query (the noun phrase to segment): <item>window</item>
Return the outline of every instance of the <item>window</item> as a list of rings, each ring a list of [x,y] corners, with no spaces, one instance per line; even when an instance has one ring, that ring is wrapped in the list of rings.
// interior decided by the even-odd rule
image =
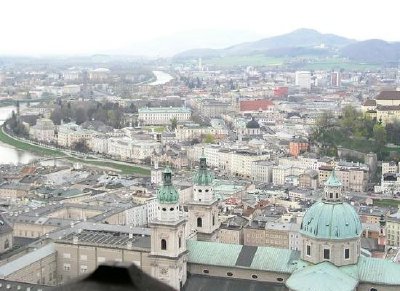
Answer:
[[[170,211],[174,211],[174,208],[172,207],[171,206]]]
[[[202,218],[198,217],[197,220],[197,227],[202,227]]]
[[[81,273],[83,273],[87,272],[87,268],[88,269],[86,265],[81,265],[80,269]]]
[[[214,227],[215,223],[215,215],[213,215],[212,218],[212,224]]]
[[[324,259],[325,259],[329,260],[330,258],[330,249],[324,249],[323,251],[323,255]]]
[[[344,251],[344,253],[345,259],[349,259],[350,257],[350,249],[346,248]]]
[[[165,239],[162,239],[161,242],[161,250],[166,250],[167,248],[167,243]]]
[[[332,200],[333,197],[333,193],[330,193],[329,195]]]
[[[71,265],[69,264],[64,264],[63,267],[64,267],[64,271],[70,271]]]
[[[97,261],[99,262],[97,263],[101,263],[105,262],[106,258],[105,260],[105,257],[98,257]]]
[[[179,237],[178,241],[179,247],[180,249],[182,245],[182,237]]]
[[[87,255],[80,255],[80,260],[85,260],[86,262],[87,258]]]
[[[278,283],[279,282],[282,282],[283,280],[283,278],[277,278]]]
[[[209,272],[209,270],[208,269],[204,269],[203,272],[203,273],[208,274]]]
[[[70,259],[71,258],[71,254],[69,253],[63,253],[63,258],[66,259]]]
[[[253,279],[257,279],[258,277],[258,276],[254,274],[251,276]]]
[[[227,276],[231,277],[232,275],[233,277],[233,273],[231,272],[227,272]]]
[[[307,245],[306,250],[306,254],[307,256],[311,256],[311,246],[309,245]]]
[[[375,288],[371,288],[370,291],[379,291]]]

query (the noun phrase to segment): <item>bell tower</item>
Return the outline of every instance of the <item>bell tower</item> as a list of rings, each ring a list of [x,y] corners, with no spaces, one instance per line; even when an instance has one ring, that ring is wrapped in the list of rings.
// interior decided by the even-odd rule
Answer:
[[[197,239],[205,241],[218,241],[218,231],[220,224],[218,217],[218,203],[214,195],[212,181],[213,183],[213,174],[208,170],[206,159],[203,152],[199,162],[200,162],[199,168],[193,179],[193,196],[191,200],[188,204],[189,227],[197,231]]]
[[[179,203],[179,195],[172,183],[172,171],[167,167],[163,173],[163,185],[157,190],[157,214],[155,219],[150,223],[151,233],[151,252],[149,256],[152,268],[152,276],[171,286],[177,290],[181,289],[185,283],[187,278],[187,259],[186,236],[186,228],[187,220],[182,214]]]
[[[324,196],[323,200],[326,202],[335,203],[339,203],[343,201],[342,196],[342,185],[341,181],[337,178],[336,174],[335,169],[333,169],[331,174],[327,181],[326,180],[324,191]]]

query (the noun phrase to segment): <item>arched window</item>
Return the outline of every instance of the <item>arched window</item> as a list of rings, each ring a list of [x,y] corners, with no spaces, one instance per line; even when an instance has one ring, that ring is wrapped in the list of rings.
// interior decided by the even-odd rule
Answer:
[[[215,223],[215,215],[213,215],[212,218],[212,224],[214,227]]]
[[[161,242],[161,250],[166,250],[167,248],[167,243],[165,239],[162,239]]]
[[[4,245],[4,249],[8,249],[9,247],[9,241],[10,240],[6,239]]]
[[[197,227],[202,227],[202,219],[203,218],[199,217],[197,219]]]
[[[178,242],[179,248],[181,248],[182,244],[182,237],[179,237]]]

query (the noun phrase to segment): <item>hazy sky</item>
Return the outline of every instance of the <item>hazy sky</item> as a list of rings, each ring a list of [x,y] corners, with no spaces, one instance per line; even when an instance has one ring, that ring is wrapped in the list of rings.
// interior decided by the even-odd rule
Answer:
[[[118,49],[133,43],[170,35],[178,32],[198,29],[241,30],[255,32],[265,37],[285,33],[301,27],[313,28],[325,33],[333,33],[356,39],[380,38],[392,41],[400,40],[398,18],[399,3],[395,0],[366,1],[336,0],[332,1],[314,0],[238,0],[116,0],[0,0],[0,53],[24,54],[93,53]]]

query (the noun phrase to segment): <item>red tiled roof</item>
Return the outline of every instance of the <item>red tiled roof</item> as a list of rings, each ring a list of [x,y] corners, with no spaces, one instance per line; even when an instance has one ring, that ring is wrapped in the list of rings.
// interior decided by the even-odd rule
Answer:
[[[263,99],[259,99],[257,100],[250,100],[240,101],[240,111],[260,111],[268,110],[269,107],[273,106],[273,102],[269,100]]]
[[[377,97],[376,96],[376,100],[400,100],[400,91],[381,91]]]

